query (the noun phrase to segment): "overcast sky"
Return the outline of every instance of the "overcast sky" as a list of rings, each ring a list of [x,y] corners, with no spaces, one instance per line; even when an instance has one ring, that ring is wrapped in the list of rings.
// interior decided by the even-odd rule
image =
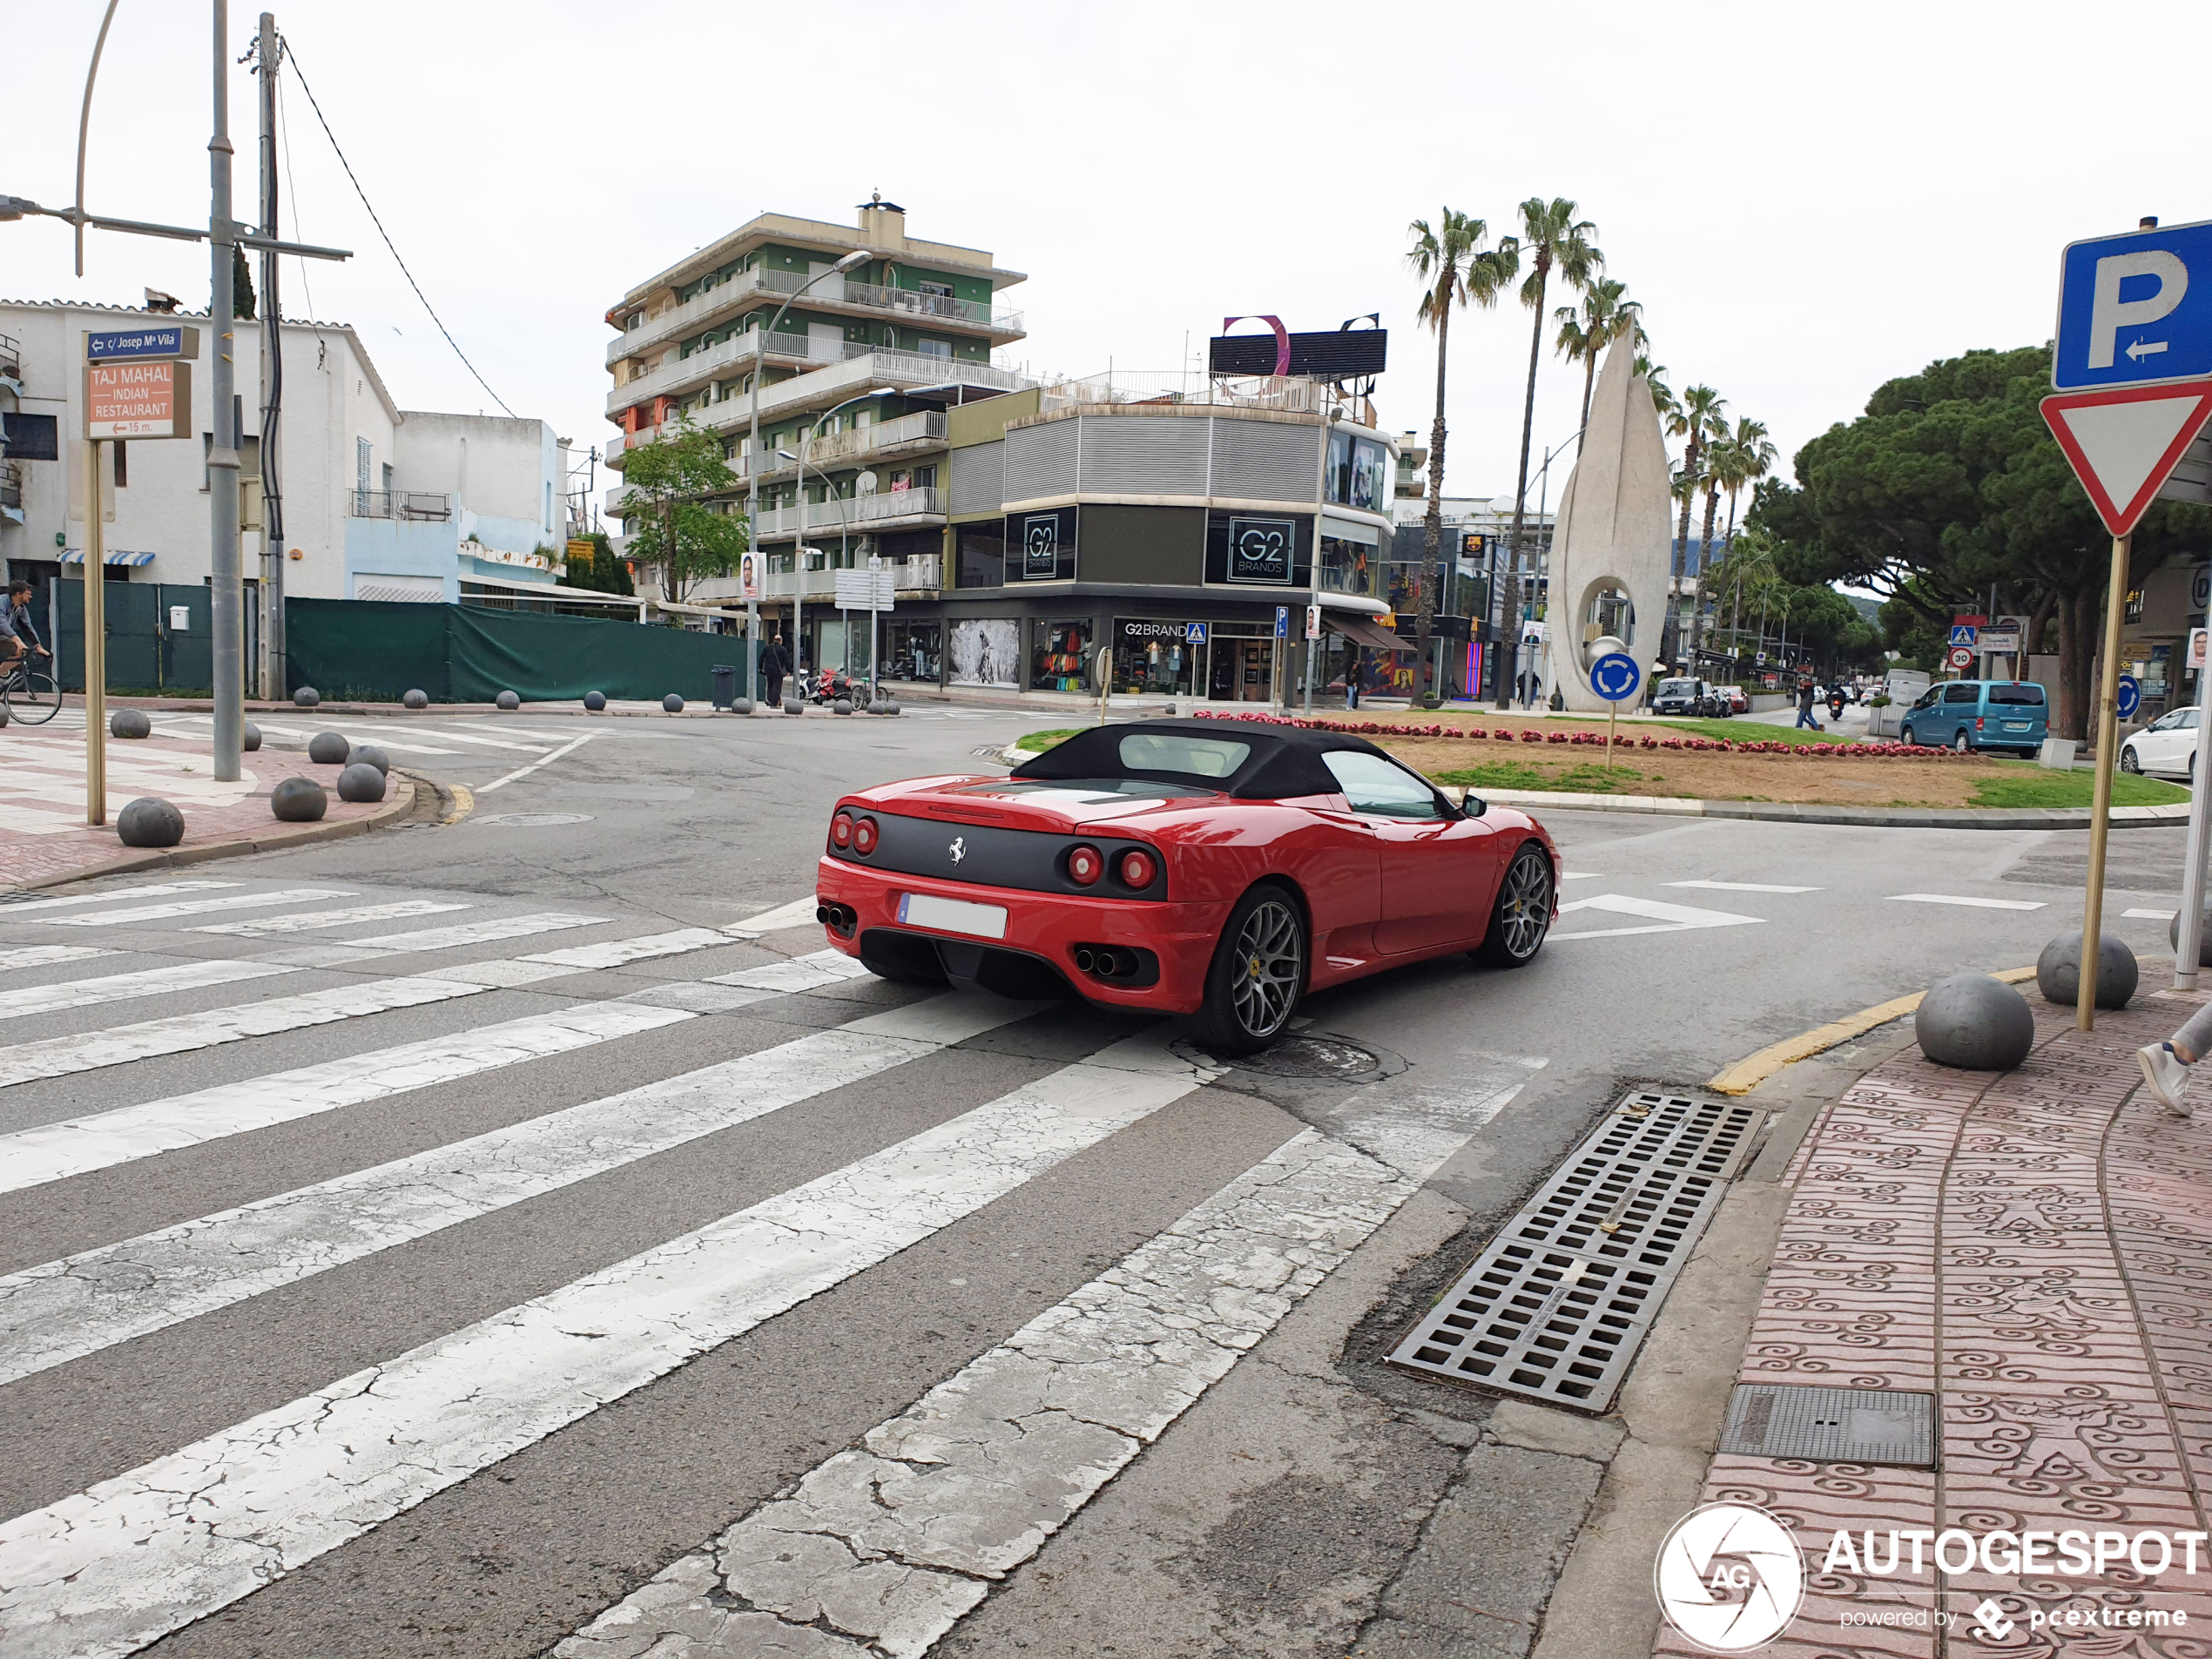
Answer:
[[[630,287],[765,209],[847,224],[873,188],[906,206],[913,235],[981,247],[1031,276],[1005,300],[1026,312],[1030,336],[999,356],[1038,370],[1173,369],[1231,314],[1271,313],[1309,330],[1379,308],[1393,336],[1380,419],[1427,435],[1435,360],[1404,261],[1407,221],[1448,205],[1507,230],[1521,199],[1567,195],[1597,225],[1609,273],[1627,282],[1676,389],[1703,381],[1770,428],[1785,459],[1888,378],[1969,347],[2040,344],[2050,335],[2059,250],[2069,239],[2212,216],[2200,105],[2212,9],[2198,3],[1914,1],[1852,5],[1339,3],[889,4],[849,0],[825,11],[709,4],[294,0],[278,19],[368,196],[429,299],[499,398],[586,445],[605,437],[604,311]],[[167,222],[206,221],[210,40],[206,6],[123,0],[95,95],[86,200],[93,211]],[[286,264],[286,312],[354,324],[403,408],[496,411],[413,297],[339,167],[296,81],[287,84],[287,235],[357,250],[346,266]],[[71,199],[78,105],[100,0],[0,0],[10,91],[0,189],[57,206]],[[1453,327],[1449,493],[1507,495],[1514,489],[1531,315],[1513,300]],[[148,284],[206,305],[205,248],[92,232],[85,278],[74,277],[65,225],[0,224],[0,297],[136,303]],[[1581,375],[1557,362],[1548,320],[1536,401],[1537,454],[1572,435]],[[230,78],[241,219],[253,216],[253,80],[236,64]],[[232,57],[246,50],[259,14],[233,5]]]

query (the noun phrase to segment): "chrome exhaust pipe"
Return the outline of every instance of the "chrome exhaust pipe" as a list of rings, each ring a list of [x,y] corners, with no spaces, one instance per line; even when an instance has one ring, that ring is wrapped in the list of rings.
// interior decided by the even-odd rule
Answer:
[[[1093,973],[1096,964],[1096,960],[1092,952],[1088,949],[1078,948],[1075,953],[1073,960],[1078,970],[1084,973]]]
[[[818,904],[815,919],[819,924],[829,925],[834,921],[834,907],[826,904]]]
[[[1097,954],[1095,972],[1100,978],[1111,978],[1116,976],[1121,970],[1117,954],[1110,951],[1103,951]]]

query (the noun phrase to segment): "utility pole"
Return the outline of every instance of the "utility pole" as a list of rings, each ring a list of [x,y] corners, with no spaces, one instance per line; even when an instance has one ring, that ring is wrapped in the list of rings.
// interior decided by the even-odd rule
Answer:
[[[227,0],[212,0],[212,133],[208,145],[211,159],[211,294],[212,438],[209,455],[213,702],[212,774],[217,782],[240,779],[242,736],[241,594],[239,567],[239,466],[234,385],[234,266],[239,228],[232,219],[232,146],[227,132]]]
[[[264,699],[282,700],[287,683],[284,590],[284,512],[277,450],[282,395],[281,314],[279,295],[280,256],[273,249],[263,248],[260,296],[263,338],[260,364],[262,417],[259,448],[262,498],[261,639],[263,658],[259,690]],[[273,13],[260,13],[257,53],[260,81],[260,237],[274,239],[280,227],[276,146],[276,82],[281,53]]]

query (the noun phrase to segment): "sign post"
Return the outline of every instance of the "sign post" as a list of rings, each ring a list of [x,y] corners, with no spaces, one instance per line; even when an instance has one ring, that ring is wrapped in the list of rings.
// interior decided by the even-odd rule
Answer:
[[[2197,671],[2200,747],[2191,779],[2192,798],[2185,858],[2175,969],[2175,989],[2195,989],[2201,954],[2208,818],[2212,818],[2212,793],[2202,786],[2207,771],[2202,750],[2205,712],[2212,710],[2212,700],[2208,700],[2208,688],[2212,686],[2212,675],[2206,674],[2208,630],[2201,628],[2191,631],[2186,666]]]
[[[1609,704],[1605,765],[1608,772],[1612,768],[1618,705],[1635,695],[1641,683],[1641,671],[1634,659],[1624,652],[1610,652],[1598,658],[1590,670],[1590,682],[1594,691]]]
[[[2040,411],[2113,539],[2103,641],[2094,791],[2077,1015],[2078,1029],[2094,1029],[2103,892],[2120,698],[2119,654],[2133,530],[2212,415],[2212,223],[2161,228],[2147,218],[2134,233],[2076,242],[2064,249],[2053,368],[2054,395],[2043,399]]]

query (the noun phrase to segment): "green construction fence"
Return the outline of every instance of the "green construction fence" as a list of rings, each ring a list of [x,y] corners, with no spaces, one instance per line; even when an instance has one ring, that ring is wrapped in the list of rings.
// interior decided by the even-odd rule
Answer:
[[[744,638],[658,625],[453,604],[350,600],[287,599],[287,692],[309,685],[329,699],[395,701],[408,689],[421,689],[434,703],[490,702],[501,691],[512,690],[526,701],[569,700],[597,689],[613,699],[658,700],[671,692],[704,702],[711,693],[711,669],[718,664],[738,670],[738,694],[743,695]]]

